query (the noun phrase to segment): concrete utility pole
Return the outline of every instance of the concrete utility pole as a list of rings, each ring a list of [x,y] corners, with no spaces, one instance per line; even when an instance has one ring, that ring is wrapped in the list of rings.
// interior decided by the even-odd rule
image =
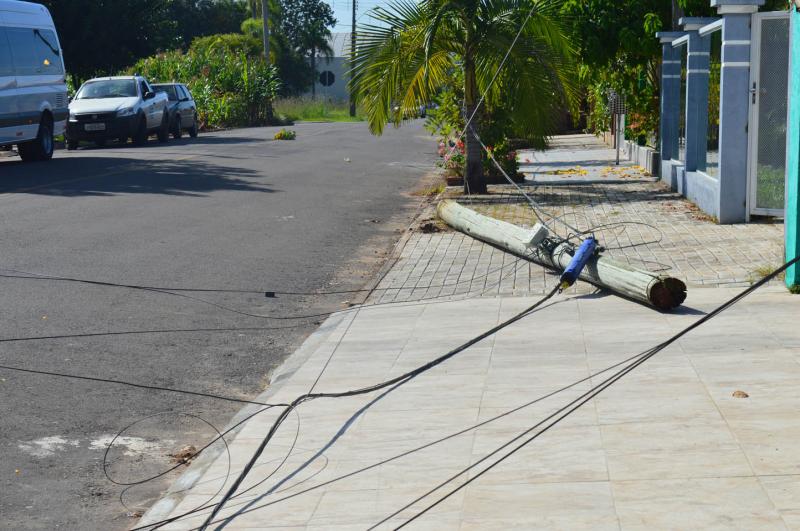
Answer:
[[[271,63],[270,62],[270,47],[269,40],[270,36],[269,27],[269,19],[268,0],[261,0],[262,9],[263,35],[264,52],[267,64]]]
[[[572,246],[564,243],[557,245],[553,250],[547,250],[541,243],[548,230],[537,223],[532,232],[512,224],[484,216],[451,200],[443,200],[437,207],[438,216],[449,225],[460,231],[529,261],[534,262],[561,273],[569,264],[572,258]],[[671,310],[681,305],[686,297],[686,287],[682,280],[641,270],[600,255],[592,257],[582,271],[579,278],[594,285],[652,306],[660,310]]]
[[[351,56],[351,69],[356,56],[356,22],[357,0],[352,0],[352,14],[351,37],[351,48],[350,52]],[[356,117],[356,104],[352,85],[349,93],[350,105],[349,113],[351,117]]]

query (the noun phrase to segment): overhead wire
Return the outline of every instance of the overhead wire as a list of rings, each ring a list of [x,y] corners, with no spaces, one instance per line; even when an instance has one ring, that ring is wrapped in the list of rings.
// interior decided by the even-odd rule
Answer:
[[[209,398],[217,400],[240,403],[260,405],[269,407],[282,406],[286,404],[272,404],[256,401],[210,393],[145,384],[141,384],[133,382],[66,373],[25,368],[7,365],[0,365],[0,370],[5,370],[40,375],[95,382],[100,383],[105,383],[142,389],[150,391],[158,391]]]
[[[201,298],[188,295],[181,292],[210,292],[260,294],[264,291],[232,290],[222,290],[202,288],[181,288],[159,287],[111,282],[58,276],[41,275],[29,273],[38,276],[8,275],[0,273],[0,278],[59,281],[90,284],[105,287],[139,290],[184,298],[243,316],[273,320],[297,320],[321,318],[335,314],[355,311],[360,307],[366,308],[384,306],[384,305],[433,299],[438,297],[425,297],[412,301],[396,301],[354,305],[353,307],[334,311],[309,314],[289,315],[276,315],[258,314],[244,311]],[[377,287],[370,289],[334,292],[268,292],[271,293],[311,296],[320,295],[366,293],[413,290],[458,287],[492,275],[505,269],[510,266],[505,264],[488,271],[477,277],[438,284],[406,286],[395,286]]]

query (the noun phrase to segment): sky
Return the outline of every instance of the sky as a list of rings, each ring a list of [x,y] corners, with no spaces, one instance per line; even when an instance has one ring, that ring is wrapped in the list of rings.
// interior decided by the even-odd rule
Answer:
[[[331,30],[334,32],[350,32],[352,19],[352,0],[326,0],[332,7],[334,12],[334,16],[337,20],[337,25]],[[357,2],[357,23],[369,23],[369,17],[365,14],[372,8],[379,5],[386,5],[389,1],[373,0],[362,0]]]

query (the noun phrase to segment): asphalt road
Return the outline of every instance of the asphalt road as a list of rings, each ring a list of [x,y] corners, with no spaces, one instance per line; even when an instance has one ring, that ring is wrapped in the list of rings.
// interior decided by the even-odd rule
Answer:
[[[176,287],[300,291],[361,288],[375,273],[419,201],[407,194],[433,166],[436,145],[417,122],[374,138],[363,124],[298,124],[296,141],[272,141],[276,128],[258,128],[207,134],[162,145],[153,140],[145,147],[122,146],[57,153],[49,163],[24,164],[15,158],[0,158],[0,274],[13,274],[11,270],[125,283]],[[200,446],[215,434],[205,421],[221,428],[242,405],[209,399],[0,369],[0,529],[125,529],[137,522],[130,514],[148,507],[176,474],[125,490],[105,477],[102,464],[107,441],[127,425],[134,423],[110,454],[109,473],[118,483],[131,483],[156,473],[171,463],[168,454],[188,444]],[[287,321],[250,317],[195,300],[155,292],[43,280],[0,278],[0,339],[71,334],[212,328],[291,327],[279,330],[209,331],[107,335],[0,343],[0,364],[250,398],[263,389],[270,371],[314,329],[319,319]],[[265,298],[257,294],[191,293],[197,297],[247,313],[295,315],[340,308],[347,296]]]

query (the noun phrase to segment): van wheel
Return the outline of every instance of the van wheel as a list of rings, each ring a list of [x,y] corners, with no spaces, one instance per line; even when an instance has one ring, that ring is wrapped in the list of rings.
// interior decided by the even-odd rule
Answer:
[[[180,116],[177,116],[176,119],[175,126],[172,133],[174,139],[180,139],[182,136],[182,127],[181,120]]]
[[[144,145],[147,141],[148,134],[147,133],[147,126],[145,118],[141,115],[138,122],[137,128],[133,136],[133,141],[135,145],[139,146]]]
[[[74,139],[71,139],[67,138],[66,141],[66,146],[67,150],[72,151],[77,150],[79,146],[79,141]]]
[[[31,141],[22,143],[18,145],[18,152],[23,161],[33,161],[48,160],[52,158],[54,147],[54,143],[52,127],[50,122],[47,118],[43,118],[39,126],[39,130],[36,139]]]
[[[103,148],[106,146],[106,142],[107,142],[105,138],[101,139],[99,139],[95,141],[96,146],[99,148]]]
[[[167,112],[164,112],[162,118],[162,122],[157,134],[158,139],[160,143],[164,143],[168,142],[170,133],[169,128],[169,121]]]

